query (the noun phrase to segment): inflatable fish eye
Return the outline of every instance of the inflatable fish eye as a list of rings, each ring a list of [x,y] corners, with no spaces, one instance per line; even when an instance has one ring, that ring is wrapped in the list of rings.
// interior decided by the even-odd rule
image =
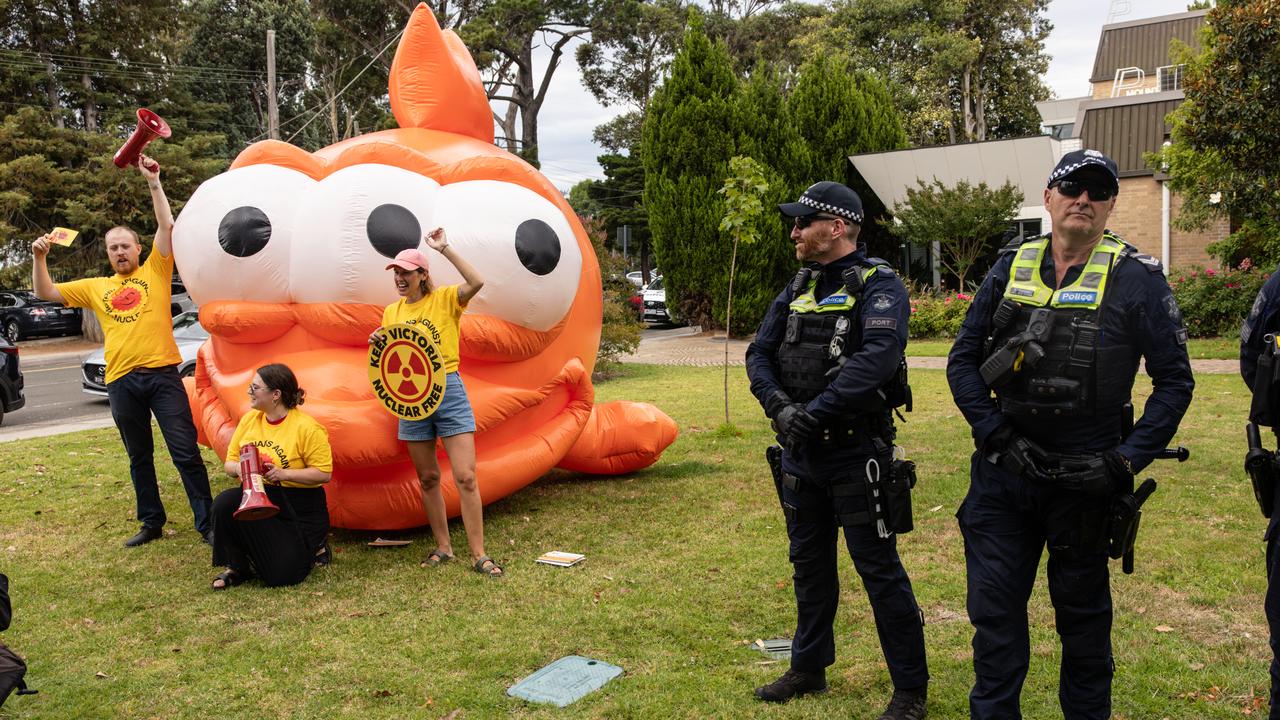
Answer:
[[[243,386],[256,367],[271,361],[287,362],[310,392],[305,410],[328,429],[335,468],[325,491],[332,525],[345,528],[400,529],[426,524],[417,472],[367,378],[366,336],[381,322],[383,307],[398,299],[388,261],[407,246],[424,249],[437,286],[462,281],[452,263],[427,248],[421,234],[442,225],[455,252],[478,269],[486,284],[468,306],[460,324],[460,367],[476,419],[476,475],[485,503],[505,497],[556,467],[576,472],[617,474],[652,465],[678,434],[676,423],[652,405],[620,401],[596,404],[591,379],[601,331],[602,302],[600,270],[589,238],[560,192],[531,165],[494,145],[492,109],[472,57],[456,33],[440,28],[429,6],[418,2],[400,40],[388,79],[390,105],[399,127],[345,139],[313,153],[277,140],[263,140],[244,149],[224,174],[204,182],[184,208],[174,227],[174,255],[212,337],[201,347],[195,375],[185,381],[201,442],[224,454],[239,419],[249,409]],[[461,506],[447,461],[440,457],[446,512],[456,516]]]
[[[501,181],[479,180],[446,184],[441,190],[438,212],[439,224],[446,229],[450,243],[479,268],[485,279],[484,287],[468,306],[468,312],[487,314],[533,330],[547,331],[564,319],[578,291],[583,259],[579,244],[562,211],[543,197],[521,186]],[[433,279],[440,284],[459,284],[461,277],[451,264],[431,253]]]
[[[422,247],[422,234],[440,224],[437,215],[441,186],[432,178],[394,166],[367,162],[339,169],[314,185],[300,201],[295,227],[295,256],[290,273],[292,298],[299,303],[363,303],[385,306],[398,298],[387,264],[403,249]],[[460,254],[478,264],[480,259],[459,245]],[[438,264],[448,265],[441,257]]]
[[[295,170],[271,165],[255,165],[226,172],[203,183],[190,198],[182,210],[181,256],[178,260],[179,271],[190,294],[198,305],[231,295],[258,302],[287,302],[290,298],[289,278],[295,218],[300,201],[316,183],[308,176]]]

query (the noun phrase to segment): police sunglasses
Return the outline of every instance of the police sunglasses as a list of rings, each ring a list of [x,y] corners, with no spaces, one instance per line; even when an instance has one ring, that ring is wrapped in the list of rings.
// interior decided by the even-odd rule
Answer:
[[[801,216],[794,217],[794,227],[798,229],[804,229],[816,222],[830,220],[841,220],[843,219],[835,216],[824,215],[816,214]]]
[[[1113,189],[1102,183],[1095,181],[1081,181],[1065,179],[1054,182],[1050,187],[1056,187],[1061,195],[1071,198],[1078,198],[1082,193],[1087,192],[1091,200],[1100,202],[1109,200],[1117,194]]]

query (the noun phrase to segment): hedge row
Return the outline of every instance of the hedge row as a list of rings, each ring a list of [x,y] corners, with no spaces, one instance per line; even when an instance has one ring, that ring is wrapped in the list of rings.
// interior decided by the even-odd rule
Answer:
[[[1247,258],[1239,267],[1226,269],[1194,268],[1172,272],[1169,281],[1191,337],[1237,337],[1242,323],[1260,289],[1270,274],[1252,266]],[[913,288],[909,329],[910,338],[955,338],[972,298],[964,293],[941,293]]]

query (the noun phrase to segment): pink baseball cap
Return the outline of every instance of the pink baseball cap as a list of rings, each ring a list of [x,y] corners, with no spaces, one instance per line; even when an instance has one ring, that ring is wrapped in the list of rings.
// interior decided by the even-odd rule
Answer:
[[[399,252],[391,263],[387,265],[385,269],[389,270],[396,266],[410,271],[417,270],[427,270],[428,266],[428,262],[424,253],[415,248],[409,248]]]

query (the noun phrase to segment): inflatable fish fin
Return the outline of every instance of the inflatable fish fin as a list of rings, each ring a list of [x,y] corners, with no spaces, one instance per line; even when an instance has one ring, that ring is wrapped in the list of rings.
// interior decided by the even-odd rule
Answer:
[[[572,471],[595,474],[618,474],[638,470],[653,464],[678,435],[678,427],[674,420],[653,405],[626,401],[615,401],[595,405],[588,421],[577,441],[557,466]]]
[[[397,121],[402,128],[424,128],[466,135],[491,144],[494,139],[494,119],[480,75],[473,60],[459,38],[450,31],[442,31],[433,13],[425,3],[419,3],[412,14],[394,58],[389,79],[390,104]]]

